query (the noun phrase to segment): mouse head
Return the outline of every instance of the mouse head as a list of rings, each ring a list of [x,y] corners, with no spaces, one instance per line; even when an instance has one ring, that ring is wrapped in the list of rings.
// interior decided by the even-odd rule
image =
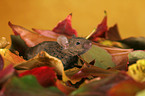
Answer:
[[[74,36],[70,39],[66,39],[68,38],[62,35],[58,37],[57,40],[58,44],[64,48],[64,50],[62,51],[72,53],[77,55],[78,53],[78,55],[82,54],[88,50],[90,47],[91,49],[92,43],[91,41],[81,37],[76,37]]]

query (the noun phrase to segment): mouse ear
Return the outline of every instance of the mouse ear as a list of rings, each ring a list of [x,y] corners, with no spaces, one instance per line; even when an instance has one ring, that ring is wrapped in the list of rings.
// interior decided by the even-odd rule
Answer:
[[[60,35],[57,39],[57,43],[65,49],[67,49],[69,45],[67,37],[63,35]]]

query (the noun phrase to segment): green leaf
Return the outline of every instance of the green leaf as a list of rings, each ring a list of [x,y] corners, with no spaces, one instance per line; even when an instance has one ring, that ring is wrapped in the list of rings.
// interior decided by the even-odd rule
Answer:
[[[112,62],[112,58],[110,54],[105,50],[95,45],[92,45],[91,49],[90,49],[85,53],[80,56],[87,62],[90,62],[94,60],[95,60],[95,62],[94,66],[95,66],[106,69],[109,67],[114,67],[115,65],[113,61]]]
[[[11,81],[7,83],[6,87],[5,85],[5,90],[4,94],[7,96],[62,96],[62,93],[60,91],[49,88],[44,88],[40,85],[39,84],[34,76],[30,75],[26,75],[28,76],[21,77],[23,78],[13,77]]]
[[[129,56],[129,63],[131,64],[136,63],[136,61],[141,59],[145,59],[145,51],[137,50],[139,51],[134,51],[130,53],[129,52],[128,58]]]

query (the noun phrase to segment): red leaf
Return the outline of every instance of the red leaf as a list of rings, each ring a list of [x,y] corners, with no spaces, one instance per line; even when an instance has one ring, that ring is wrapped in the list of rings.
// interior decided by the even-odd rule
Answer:
[[[54,68],[46,66],[42,66],[44,67],[38,67],[31,70],[26,71],[18,75],[21,77],[27,75],[34,75],[37,79],[40,84],[45,87],[50,86],[54,86],[56,81],[55,78],[56,80],[56,75],[54,69],[53,71]]]
[[[101,23],[97,26],[97,28],[93,34],[89,37],[89,39],[94,41],[98,40],[98,37],[102,37],[105,38],[105,35],[107,31],[107,16],[105,16]]]
[[[65,34],[69,36],[76,35],[77,37],[77,31],[74,29],[73,29],[71,24],[72,14],[69,14],[66,18],[66,19],[58,23],[58,25],[51,31],[53,31],[60,34]]]

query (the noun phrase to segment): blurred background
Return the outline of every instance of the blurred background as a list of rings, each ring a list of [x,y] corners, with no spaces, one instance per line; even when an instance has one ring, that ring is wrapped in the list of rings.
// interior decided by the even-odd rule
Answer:
[[[50,30],[54,28],[59,21],[65,19],[65,18],[69,13],[73,13],[72,20],[72,27],[76,29],[78,31],[78,35],[81,36],[85,36],[89,34],[102,20],[104,16],[104,10],[106,10],[108,14],[108,27],[109,27],[113,26],[116,22],[118,24],[120,35],[124,38],[132,36],[145,36],[145,1],[143,0],[23,0],[23,2],[20,0],[0,0],[0,37],[4,36],[5,37],[9,40],[10,40],[10,34],[13,34],[12,31],[8,25],[8,21],[10,21],[14,24],[22,26],[30,30],[32,29],[30,28],[44,29],[48,29]]]

